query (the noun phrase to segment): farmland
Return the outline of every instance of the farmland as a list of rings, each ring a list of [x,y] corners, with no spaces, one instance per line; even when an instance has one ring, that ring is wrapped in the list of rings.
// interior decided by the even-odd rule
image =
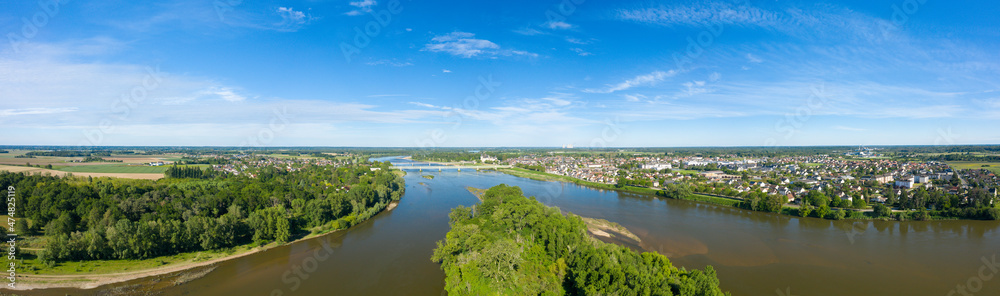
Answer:
[[[164,173],[169,166],[166,165],[162,166],[127,165],[119,164],[98,164],[96,165],[91,165],[69,166],[57,168],[60,171],[76,173],[114,173],[137,174],[149,174],[151,173],[160,174]],[[198,167],[203,168],[208,166],[206,165],[187,165],[193,167]]]
[[[70,174],[81,177],[112,177],[138,179],[147,179],[154,180],[163,178],[164,176],[162,172],[158,173],[131,173],[109,172],[69,172],[58,170],[24,166],[13,166],[0,164],[0,171],[23,172],[30,174],[47,174],[60,176],[64,176]]]
[[[996,162],[973,162],[957,161],[952,162],[947,162],[949,166],[956,170],[969,169],[987,169],[995,173],[1000,174],[1000,163]],[[983,166],[988,165],[988,168]]]

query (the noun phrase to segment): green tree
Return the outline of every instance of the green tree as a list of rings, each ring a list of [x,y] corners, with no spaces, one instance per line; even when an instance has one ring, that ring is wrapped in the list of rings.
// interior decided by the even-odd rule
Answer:
[[[879,203],[873,206],[873,210],[874,214],[878,217],[888,217],[891,213],[891,209],[887,206],[883,204]]]

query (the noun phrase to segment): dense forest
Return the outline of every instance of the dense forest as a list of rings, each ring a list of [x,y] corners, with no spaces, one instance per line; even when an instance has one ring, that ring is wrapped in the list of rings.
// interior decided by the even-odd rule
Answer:
[[[137,259],[194,251],[219,249],[252,243],[286,242],[311,230],[345,228],[372,217],[386,207],[388,203],[401,197],[404,189],[403,179],[387,169],[389,164],[375,163],[370,165],[354,165],[343,167],[308,165],[298,170],[265,168],[254,178],[229,174],[204,173],[196,168],[176,168],[172,177],[155,181],[129,179],[61,177],[0,172],[0,184],[14,185],[19,198],[18,213],[23,213],[30,223],[18,223],[18,234],[44,235],[44,249],[39,255],[43,261],[53,263],[64,260]]]
[[[535,200],[524,197],[519,187],[499,185],[486,191],[482,196],[482,203],[476,206],[454,208],[450,214],[451,229],[434,251],[432,260],[441,263],[446,275],[446,289],[449,295],[726,295],[718,288],[719,282],[713,267],[689,271],[673,266],[665,256],[653,252],[639,253],[622,246],[600,242],[588,236],[585,223],[578,217],[567,217],[556,208],[547,207]]]

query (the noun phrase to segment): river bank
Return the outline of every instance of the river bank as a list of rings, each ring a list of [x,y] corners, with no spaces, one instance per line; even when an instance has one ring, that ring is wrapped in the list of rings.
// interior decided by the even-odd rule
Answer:
[[[511,168],[509,169],[499,169],[498,171],[515,176],[540,181],[554,181],[570,183],[595,189],[610,190],[649,195],[660,196],[657,189],[631,186],[617,187],[613,185],[587,181],[567,176],[558,175],[519,168]],[[831,210],[837,210],[849,213],[856,212],[861,215],[846,215],[838,219],[811,217],[802,217],[799,213],[800,205],[784,204],[780,212],[774,214],[802,218],[812,218],[824,220],[835,220],[864,221],[879,220],[890,221],[895,219],[888,217],[874,217],[871,209],[859,209],[831,208]],[[712,204],[743,209],[738,205],[743,201],[737,198],[698,193],[694,193],[678,199]],[[908,217],[919,211],[892,210],[891,213],[903,216],[899,221],[911,221],[916,220]],[[965,219],[929,214],[928,218],[923,220],[977,220],[975,219]]]
[[[198,278],[210,272],[217,264],[273,249],[288,244],[292,244],[325,236],[349,229],[347,228],[328,231],[321,231],[317,228],[307,235],[293,241],[282,244],[274,242],[264,245],[255,247],[250,244],[236,247],[230,250],[220,250],[184,253],[142,260],[103,260],[95,262],[69,262],[81,264],[75,267],[80,270],[80,266],[93,263],[113,265],[124,262],[127,268],[152,264],[163,264],[153,268],[145,268],[124,272],[99,273],[61,274],[30,274],[20,273],[17,277],[17,288],[13,291],[61,288],[92,289],[111,284],[120,283],[143,278],[154,277],[173,280],[178,284]],[[398,206],[399,201],[392,201],[379,214],[392,211]],[[204,270],[196,270],[204,267]]]

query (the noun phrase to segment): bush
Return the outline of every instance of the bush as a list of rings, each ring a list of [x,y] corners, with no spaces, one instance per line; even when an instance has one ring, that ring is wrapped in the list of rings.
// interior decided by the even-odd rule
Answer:
[[[840,220],[844,219],[846,215],[845,211],[841,210],[834,210],[827,214],[825,218],[827,219],[836,220]]]

